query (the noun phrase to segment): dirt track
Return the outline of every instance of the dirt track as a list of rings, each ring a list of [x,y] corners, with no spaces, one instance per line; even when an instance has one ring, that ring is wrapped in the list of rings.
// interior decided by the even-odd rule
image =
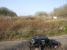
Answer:
[[[23,41],[8,41],[0,42],[0,50],[29,50],[29,47],[27,45],[27,41],[25,40]],[[64,47],[64,50],[67,50],[67,35],[62,35],[62,36],[50,37],[48,38],[53,39],[55,39],[61,42]]]

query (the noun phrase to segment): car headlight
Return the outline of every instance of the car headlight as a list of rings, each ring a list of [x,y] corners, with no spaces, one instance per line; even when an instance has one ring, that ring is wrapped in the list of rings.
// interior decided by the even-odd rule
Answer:
[[[35,40],[33,39],[32,38],[31,43],[35,43]]]

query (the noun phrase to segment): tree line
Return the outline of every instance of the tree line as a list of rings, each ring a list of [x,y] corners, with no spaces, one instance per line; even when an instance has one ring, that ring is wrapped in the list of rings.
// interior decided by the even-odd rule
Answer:
[[[14,17],[12,16],[16,16],[18,15],[14,12],[5,7],[0,7],[0,16],[9,16]]]
[[[46,17],[50,15],[53,16],[61,16],[66,17],[67,15],[67,4],[65,4],[65,5],[58,8],[54,8],[53,12],[49,13],[49,14],[43,11],[39,12],[37,12],[36,11],[35,16],[46,16]],[[0,7],[0,16],[13,16],[11,17],[16,16],[17,16],[17,14],[11,10],[7,9],[9,8],[4,7]]]

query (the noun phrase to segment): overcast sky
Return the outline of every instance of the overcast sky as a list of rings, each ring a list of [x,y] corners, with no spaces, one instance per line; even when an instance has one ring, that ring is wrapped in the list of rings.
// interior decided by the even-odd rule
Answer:
[[[67,4],[67,0],[0,0],[0,7],[6,7],[15,12],[20,16],[23,15],[31,15],[37,12],[42,11],[50,12],[55,8],[62,6],[65,4]]]

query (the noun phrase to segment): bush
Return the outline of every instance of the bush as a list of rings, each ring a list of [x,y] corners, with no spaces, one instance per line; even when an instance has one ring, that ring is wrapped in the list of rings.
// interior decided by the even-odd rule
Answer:
[[[9,16],[14,17],[12,16],[17,16],[17,14],[16,13],[12,11],[7,8],[3,7],[1,7],[0,10],[0,16]]]

